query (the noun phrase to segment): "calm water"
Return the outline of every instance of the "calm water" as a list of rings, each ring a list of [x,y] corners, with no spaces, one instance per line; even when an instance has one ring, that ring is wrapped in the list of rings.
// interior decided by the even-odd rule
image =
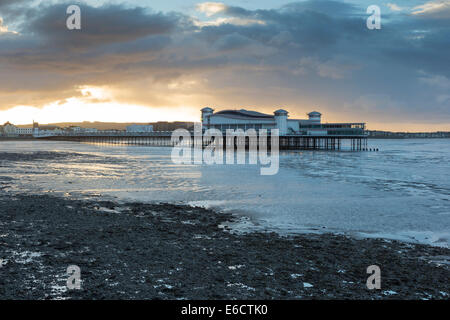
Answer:
[[[0,142],[0,152],[30,153],[48,151],[71,155],[57,159],[28,160],[24,161],[0,160],[0,176],[14,177],[13,188],[8,192],[54,192],[79,197],[85,195],[99,194],[106,198],[115,197],[120,200],[179,202],[205,206],[225,211],[233,211],[243,216],[242,221],[233,227],[240,229],[268,229],[283,233],[324,231],[422,242],[448,247],[450,240],[450,139],[430,140],[369,140],[369,147],[379,147],[380,152],[300,152],[281,154],[280,159],[280,170],[276,176],[261,176],[257,165],[175,165],[170,161],[171,148],[128,146],[104,146],[62,142]]]

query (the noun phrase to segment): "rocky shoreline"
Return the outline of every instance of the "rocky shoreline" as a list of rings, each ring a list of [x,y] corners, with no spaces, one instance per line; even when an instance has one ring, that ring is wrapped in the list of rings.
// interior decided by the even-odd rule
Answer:
[[[448,299],[450,291],[449,249],[377,239],[360,240],[329,234],[282,237],[274,233],[233,234],[223,225],[237,217],[196,207],[167,204],[116,203],[111,201],[79,200],[43,195],[21,195],[9,196],[4,192],[0,199],[0,299]],[[366,286],[367,275],[366,270],[369,265],[378,265],[381,269],[381,290],[368,290]],[[68,277],[66,270],[69,265],[77,265],[81,270],[81,290],[67,290],[66,283]]]

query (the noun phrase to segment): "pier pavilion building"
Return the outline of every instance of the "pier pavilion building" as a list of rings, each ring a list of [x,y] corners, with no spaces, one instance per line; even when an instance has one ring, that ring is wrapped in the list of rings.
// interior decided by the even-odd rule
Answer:
[[[274,111],[273,115],[243,109],[237,110],[224,110],[216,112],[212,108],[206,107],[201,110],[201,118],[203,129],[215,128],[220,130],[224,133],[226,129],[241,129],[246,130],[252,128],[257,130],[262,129],[279,129],[279,136],[286,136],[292,135],[299,136],[357,136],[366,136],[365,123],[322,123],[321,119],[322,113],[315,111],[308,113],[308,119],[289,119],[288,111],[281,109]]]

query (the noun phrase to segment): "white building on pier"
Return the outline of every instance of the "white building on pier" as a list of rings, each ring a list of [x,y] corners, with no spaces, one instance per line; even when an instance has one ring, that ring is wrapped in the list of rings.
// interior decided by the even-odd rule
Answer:
[[[244,131],[251,128],[258,130],[263,129],[279,129],[279,134],[283,136],[286,135],[327,136],[365,135],[365,123],[321,123],[321,113],[316,111],[308,113],[308,119],[289,119],[288,111],[281,109],[274,111],[273,115],[243,109],[237,110],[225,110],[216,112],[211,108],[207,107],[202,109],[202,125],[204,129],[215,128],[225,132],[226,129],[243,129]]]

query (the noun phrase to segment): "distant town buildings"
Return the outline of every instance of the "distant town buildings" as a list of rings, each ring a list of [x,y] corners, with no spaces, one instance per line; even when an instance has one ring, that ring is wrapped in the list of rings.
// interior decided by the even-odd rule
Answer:
[[[142,125],[134,124],[126,127],[126,132],[129,133],[140,133],[153,132],[153,125]]]
[[[6,122],[3,126],[3,130],[4,135],[15,135],[17,130],[17,127],[10,123],[11,122]]]
[[[99,130],[95,128],[84,128],[77,126],[70,126],[64,131],[68,132],[77,133],[97,133]]]
[[[98,130],[93,128],[87,129],[86,128],[74,127],[62,128],[57,126],[51,125],[40,125],[36,122],[33,122],[32,126],[24,127],[19,127],[14,125],[7,121],[3,126],[0,126],[0,135],[10,137],[29,137],[38,136],[53,135],[62,134],[66,132],[97,132]]]
[[[64,132],[66,130],[57,126],[51,125],[39,125],[38,123],[34,122],[33,125],[33,134],[34,136],[51,135],[60,134]]]
[[[368,133],[369,138],[390,139],[394,139],[417,138],[450,138],[450,131],[444,132],[446,131],[430,132],[393,132],[387,131],[369,130]]]
[[[39,137],[57,135],[76,135],[97,134],[106,133],[119,134],[123,133],[130,134],[137,133],[141,134],[150,133],[156,131],[165,131],[163,132],[172,131],[181,128],[193,130],[194,124],[193,122],[156,122],[144,124],[131,124],[121,129],[108,129],[100,130],[96,128],[89,128],[71,125],[63,128],[55,125],[40,125],[36,122],[29,126],[16,126],[7,121],[4,125],[0,125],[0,136],[15,137]],[[111,126],[116,125],[116,126],[121,124],[111,124]]]
[[[0,134],[4,136],[32,136],[33,132],[33,128],[21,128],[14,125],[9,122],[7,122],[2,126],[0,126]]]
[[[178,121],[172,122],[161,121],[159,122],[153,122],[148,125],[152,125],[154,131],[173,131],[177,129],[182,129],[193,130],[194,126],[194,122],[182,122]]]

